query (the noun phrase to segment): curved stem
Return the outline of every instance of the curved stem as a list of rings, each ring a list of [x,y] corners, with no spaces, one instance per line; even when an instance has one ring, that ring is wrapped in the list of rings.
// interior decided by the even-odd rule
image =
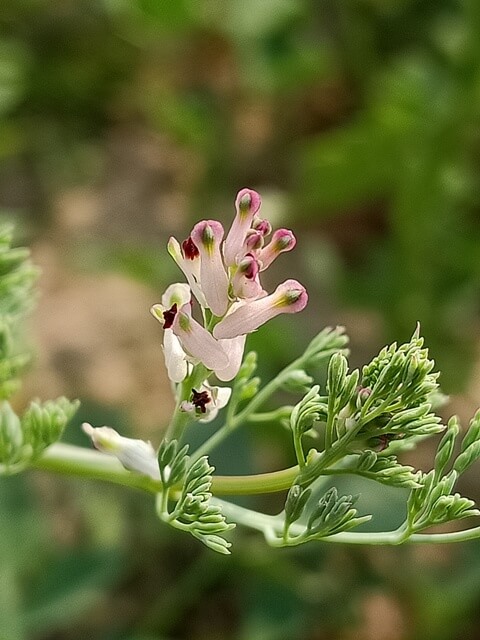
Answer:
[[[125,469],[117,459],[109,455],[97,451],[63,443],[56,443],[45,450],[41,458],[34,461],[31,466],[35,468],[62,474],[84,477],[95,480],[101,480],[143,490],[152,493],[159,493],[162,489],[161,481],[133,473]],[[288,489],[298,473],[298,465],[278,471],[252,475],[236,476],[213,476],[212,483],[212,492],[216,495],[247,495],[276,492]]]
[[[63,443],[55,443],[46,449],[40,458],[33,460],[30,467],[61,474],[87,478],[94,480],[100,480],[147,491],[153,493],[158,493],[162,488],[161,482],[148,477],[132,473],[126,470],[117,459],[109,455],[94,450]]]
[[[126,470],[115,458],[99,452],[67,444],[58,443],[49,447],[40,458],[32,463],[33,468],[71,475],[106,481],[156,494],[160,492],[162,487],[161,482],[145,476],[137,475]],[[414,534],[406,539],[402,527],[394,531],[365,533],[359,532],[345,532],[326,537],[321,541],[354,544],[385,545],[396,545],[403,542],[416,543],[445,543],[466,541],[480,537],[480,526],[461,531],[426,534],[422,533]],[[249,476],[213,476],[212,491],[218,495],[225,494],[234,495],[273,492],[288,488],[300,470],[296,466],[280,471]],[[224,515],[242,525],[261,531],[272,545],[282,534],[283,521],[281,516],[271,516],[248,509],[217,498],[211,500],[222,507]],[[295,523],[290,526],[293,533],[301,534],[301,525]],[[342,472],[332,468],[325,473]]]
[[[397,545],[405,542],[410,543],[446,543],[459,542],[480,538],[480,526],[461,531],[441,533],[423,534],[424,533],[414,534],[405,539],[403,525],[396,530],[387,532],[345,532],[332,535],[321,539],[321,542],[331,542],[349,544],[376,545]],[[262,532],[271,544],[277,542],[282,535],[283,523],[281,516],[272,516],[257,512],[217,498],[212,498],[213,503],[222,508],[222,512],[227,518],[245,526]],[[302,525],[295,523],[290,525],[290,531],[297,536],[303,532]]]

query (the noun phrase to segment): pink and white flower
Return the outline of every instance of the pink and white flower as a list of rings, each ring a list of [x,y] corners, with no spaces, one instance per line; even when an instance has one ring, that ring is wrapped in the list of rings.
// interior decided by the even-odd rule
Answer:
[[[296,239],[292,231],[285,229],[279,229],[274,232],[270,243],[261,250],[258,255],[258,259],[261,264],[261,270],[263,271],[271,265],[271,264],[280,253],[286,252],[292,250],[296,244]]]
[[[182,403],[181,409],[201,417],[199,418],[199,422],[206,423],[213,421],[218,414],[219,410],[225,407],[228,403],[230,399],[232,391],[230,387],[209,386],[208,382],[204,382],[198,390],[193,389],[191,399]]]
[[[176,283],[169,286],[163,295],[161,304],[156,304],[151,307],[151,312],[154,317],[162,323],[164,327],[163,348],[166,366],[169,379],[174,383],[178,383],[184,380],[188,373],[188,367],[187,356],[178,338],[174,333],[171,327],[174,315],[178,307],[182,307],[186,304],[190,303],[191,298],[191,294],[189,286],[183,283]]]
[[[282,313],[296,313],[304,308],[308,300],[306,289],[296,280],[289,280],[278,286],[274,293],[268,295],[261,285],[260,276],[281,253],[292,250],[297,242],[294,235],[289,229],[277,229],[268,242],[272,230],[269,221],[257,216],[262,201],[259,194],[251,189],[241,189],[235,200],[236,215],[225,240],[223,226],[216,220],[204,220],[195,225],[189,237],[181,245],[174,237],[168,241],[168,250],[185,275],[188,285],[171,285],[162,298],[162,304],[152,306],[152,313],[164,325],[164,341],[163,346],[169,377],[175,384],[184,380],[193,365],[200,362],[222,381],[233,380],[241,365],[247,335],[269,320]],[[202,309],[203,326],[192,315],[191,293]],[[201,387],[197,400],[200,405],[211,392]],[[213,399],[210,408],[220,406]]]
[[[308,301],[308,295],[305,288],[295,280],[288,280],[278,286],[274,293],[264,297],[246,303],[236,309],[231,313],[225,316],[223,320],[214,327],[213,334],[216,339],[227,339],[250,333],[269,320],[282,313],[295,313],[304,309]]]
[[[201,324],[192,317],[190,304],[186,304],[177,311],[174,318],[172,326],[173,331],[180,341],[184,350],[189,354],[201,362],[209,369],[214,371],[218,368],[223,369],[227,367],[229,363],[228,357],[221,345]]]
[[[221,317],[224,315],[228,307],[228,277],[223,264],[220,248],[224,233],[222,225],[216,221],[208,220],[196,224],[191,233],[191,238],[200,253],[200,277],[201,287],[208,306],[216,316]]]
[[[249,189],[242,189],[237,195],[235,202],[236,211],[236,215],[225,241],[224,250],[224,255],[226,266],[232,266],[235,264],[238,254],[242,252],[243,245],[248,232],[251,227],[254,217],[261,205],[261,199],[258,193]]]

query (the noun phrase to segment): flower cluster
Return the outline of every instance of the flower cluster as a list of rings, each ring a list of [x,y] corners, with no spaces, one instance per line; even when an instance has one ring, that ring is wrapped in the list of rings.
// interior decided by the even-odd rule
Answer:
[[[168,251],[183,272],[188,283],[176,283],[169,286],[162,297],[161,303],[153,305],[151,312],[164,326],[163,348],[169,378],[175,383],[182,382],[189,374],[193,366],[200,363],[222,381],[233,380],[240,367],[247,335],[272,318],[282,313],[294,313],[303,309],[309,300],[305,289],[297,280],[289,279],[279,285],[271,295],[263,289],[260,277],[280,253],[292,250],[297,241],[289,229],[279,229],[273,232],[270,223],[258,215],[261,203],[260,195],[251,189],[242,189],[235,199],[236,215],[225,240],[222,223],[214,220],[203,220],[195,225],[189,237],[180,244],[173,236],[168,243]],[[211,416],[212,410],[218,410],[228,399],[202,384],[184,409]],[[192,294],[199,305],[203,322],[199,322],[192,314]]]

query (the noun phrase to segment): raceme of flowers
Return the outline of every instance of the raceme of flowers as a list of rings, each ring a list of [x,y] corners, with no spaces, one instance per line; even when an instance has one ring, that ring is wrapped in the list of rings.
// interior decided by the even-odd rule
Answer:
[[[244,188],[238,194],[235,201],[236,215],[226,237],[221,223],[215,220],[203,220],[195,225],[189,237],[180,244],[173,236],[168,243],[168,251],[185,275],[187,283],[176,283],[169,286],[163,295],[160,304],[153,305],[151,312],[164,326],[163,347],[169,379],[175,383],[182,382],[190,373],[194,365],[201,363],[222,381],[230,381],[235,377],[241,365],[246,337],[267,321],[282,313],[296,313],[306,306],[308,298],[305,288],[296,280],[288,279],[269,294],[263,289],[260,276],[273,262],[279,254],[293,249],[296,243],[295,235],[289,229],[279,229],[273,232],[270,223],[258,215],[262,200],[257,192]],[[181,409],[196,411],[206,421],[229,401],[225,391],[220,388],[205,387],[197,390],[190,403],[186,403]],[[203,323],[199,322],[192,313],[194,298],[199,306]]]

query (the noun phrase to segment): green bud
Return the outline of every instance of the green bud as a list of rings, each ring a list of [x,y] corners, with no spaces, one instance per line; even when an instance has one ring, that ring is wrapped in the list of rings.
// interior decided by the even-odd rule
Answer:
[[[354,370],[351,374],[345,377],[344,387],[341,394],[339,402],[339,407],[344,407],[350,403],[353,399],[356,392],[358,386],[359,376],[359,370]]]
[[[480,456],[480,440],[471,444],[466,450],[461,453],[455,461],[453,469],[460,474],[470,467],[473,463],[477,461]]]
[[[434,466],[436,477],[440,478],[443,474],[452,456],[456,438],[459,432],[459,425],[457,417],[453,417],[449,420],[447,429],[438,447],[435,459]]]
[[[357,467],[358,471],[368,471],[376,463],[378,456],[374,451],[370,450],[366,450],[358,457]]]
[[[161,467],[164,467],[168,465],[171,465],[173,460],[177,454],[178,446],[178,440],[173,440],[169,441],[165,440],[161,444],[158,453],[158,460]]]
[[[294,484],[290,489],[288,493],[285,505],[285,518],[287,523],[293,523],[300,517],[307,502],[311,494],[311,489],[302,489],[301,485]]]
[[[299,369],[290,372],[287,378],[283,381],[282,386],[285,390],[293,392],[306,392],[311,386],[313,382],[313,378],[307,374],[304,370]]]
[[[260,377],[254,377],[243,385],[241,391],[239,401],[248,400],[254,397],[257,393],[259,388],[260,382]]]
[[[475,415],[470,422],[468,430],[462,441],[461,450],[465,451],[468,447],[477,442],[480,441],[480,410],[478,410]]]
[[[32,401],[29,407],[22,416],[22,426],[25,440],[32,448],[35,456],[60,438],[66,425],[78,409],[79,401],[70,401],[64,397],[61,397],[56,400],[51,400],[44,403],[37,401]]]
[[[257,352],[251,351],[246,355],[244,359],[237,375],[237,380],[248,380],[254,373],[256,369],[257,365]]]
[[[348,364],[346,358],[341,353],[337,353],[332,356],[329,363],[327,378],[328,393],[331,395],[338,396],[342,391],[345,384],[345,381],[348,368]]]
[[[20,460],[23,444],[23,438],[20,420],[7,401],[3,401],[0,405],[0,462],[6,465],[13,464]]]

